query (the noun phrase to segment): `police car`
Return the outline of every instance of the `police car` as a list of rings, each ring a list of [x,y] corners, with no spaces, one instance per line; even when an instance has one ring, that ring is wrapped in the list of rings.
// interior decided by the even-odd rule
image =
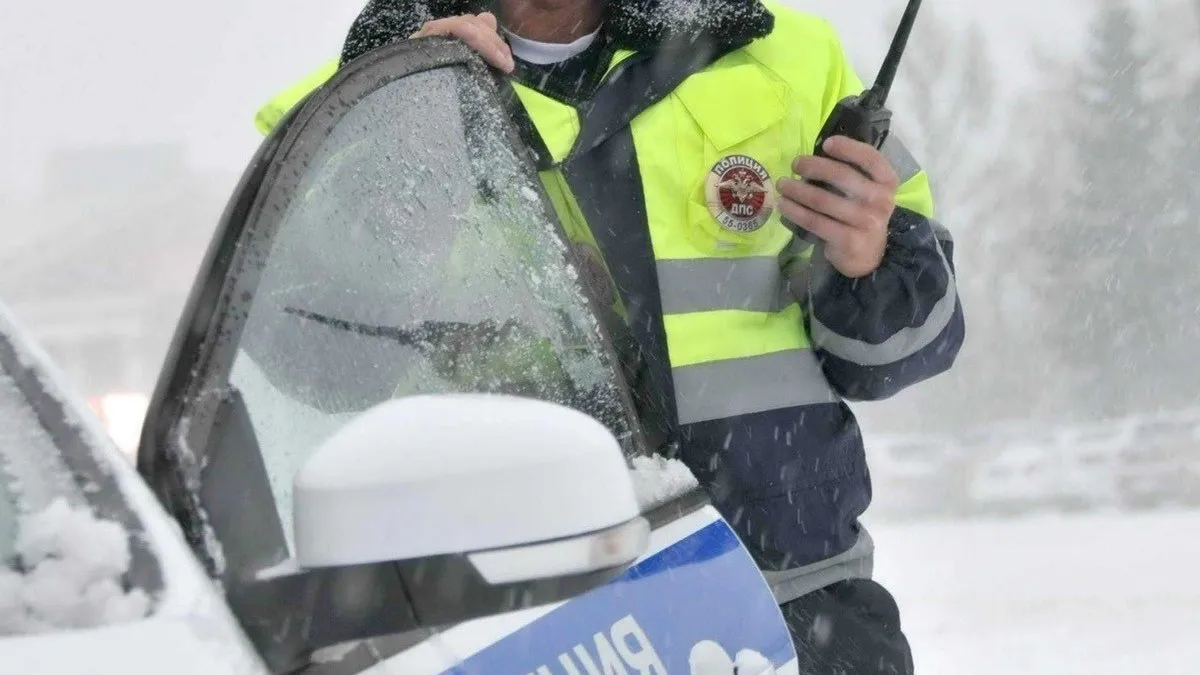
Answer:
[[[53,366],[7,315],[0,323],[0,428],[20,431],[0,438],[0,555],[0,660],[6,673],[203,673],[615,675],[749,675],[797,673],[796,655],[775,598],[750,556],[683,466],[656,456],[636,420],[614,336],[621,307],[600,306],[576,265],[485,68],[459,44],[418,40],[379,50],[349,66],[300,106],[265,140],[228,205],[186,306],[148,411],[135,470],[100,430],[93,415],[61,386]]]

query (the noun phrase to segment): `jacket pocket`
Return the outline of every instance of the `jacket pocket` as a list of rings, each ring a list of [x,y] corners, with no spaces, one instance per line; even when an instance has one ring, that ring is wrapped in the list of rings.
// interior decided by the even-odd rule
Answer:
[[[803,133],[798,116],[788,103],[789,87],[751,60],[731,63],[723,62],[686,80],[675,93],[699,133],[700,141],[681,141],[680,157],[688,174],[698,177],[690,192],[687,214],[689,236],[699,251],[719,255],[774,254],[791,236],[779,219],[775,179],[791,174],[790,165],[798,150]]]

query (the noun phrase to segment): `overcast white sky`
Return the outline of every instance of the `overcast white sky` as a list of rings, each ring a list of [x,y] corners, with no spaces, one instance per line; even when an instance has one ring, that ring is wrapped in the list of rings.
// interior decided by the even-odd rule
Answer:
[[[0,193],[27,189],[36,184],[45,154],[55,148],[85,144],[186,140],[194,164],[239,172],[259,141],[252,125],[253,111],[272,93],[338,52],[345,30],[365,0],[109,0],[0,0],[0,180],[9,186]],[[989,34],[1008,82],[1019,80],[1027,72],[1023,54],[1028,36],[1071,43],[1081,32],[1081,10],[1090,0],[926,0],[924,8],[957,19],[979,19],[990,26]],[[874,64],[885,50],[881,13],[899,6],[904,0],[791,0],[801,7],[828,16],[842,31],[850,51]],[[863,79],[874,76],[873,64]]]

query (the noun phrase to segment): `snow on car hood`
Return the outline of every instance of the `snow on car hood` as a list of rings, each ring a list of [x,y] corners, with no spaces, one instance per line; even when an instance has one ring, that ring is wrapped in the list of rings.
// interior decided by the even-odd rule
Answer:
[[[15,549],[24,568],[20,571],[0,567],[0,635],[42,633],[65,629],[91,628],[108,624],[145,618],[150,606],[149,595],[141,588],[125,590],[121,584],[122,577],[128,572],[131,560],[128,535],[117,522],[97,519],[89,509],[70,506],[61,496],[43,511],[22,517]]]
[[[46,675],[80,675],[84,673],[118,673],[122,675],[226,675],[266,675],[267,671],[250,653],[224,641],[226,636],[224,629],[206,631],[206,625],[189,617],[170,617],[160,613],[142,621],[113,624],[89,630],[65,631],[0,639],[0,659],[7,672]]]
[[[83,672],[109,672],[131,675],[170,673],[177,675],[245,674],[263,675],[267,672],[216,587],[187,546],[178,527],[106,433],[96,416],[63,384],[64,378],[40,347],[24,338],[26,334],[0,301],[0,331],[14,346],[23,366],[37,371],[45,392],[62,402],[97,462],[111,475],[126,502],[137,513],[142,525],[140,537],[156,558],[162,574],[161,589],[152,594],[148,615],[140,619],[131,617],[139,602],[137,593],[126,594],[127,605],[115,601],[105,607],[121,607],[106,618],[123,620],[102,625],[0,638],[0,662],[5,672],[71,675]],[[103,555],[80,554],[103,570],[111,571],[120,551],[108,551]],[[49,551],[55,544],[54,536],[33,538],[29,546]],[[77,522],[61,511],[47,514],[36,525],[62,518],[67,522]],[[104,528],[99,522],[82,526]]]

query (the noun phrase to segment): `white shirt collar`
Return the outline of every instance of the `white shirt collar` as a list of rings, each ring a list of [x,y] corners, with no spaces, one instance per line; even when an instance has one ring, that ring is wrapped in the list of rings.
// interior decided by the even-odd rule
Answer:
[[[544,65],[559,63],[575,56],[585,51],[593,44],[599,33],[599,27],[595,32],[584,36],[570,43],[550,43],[536,41],[521,37],[505,29],[504,32],[507,37],[513,53],[516,58],[531,64]]]

